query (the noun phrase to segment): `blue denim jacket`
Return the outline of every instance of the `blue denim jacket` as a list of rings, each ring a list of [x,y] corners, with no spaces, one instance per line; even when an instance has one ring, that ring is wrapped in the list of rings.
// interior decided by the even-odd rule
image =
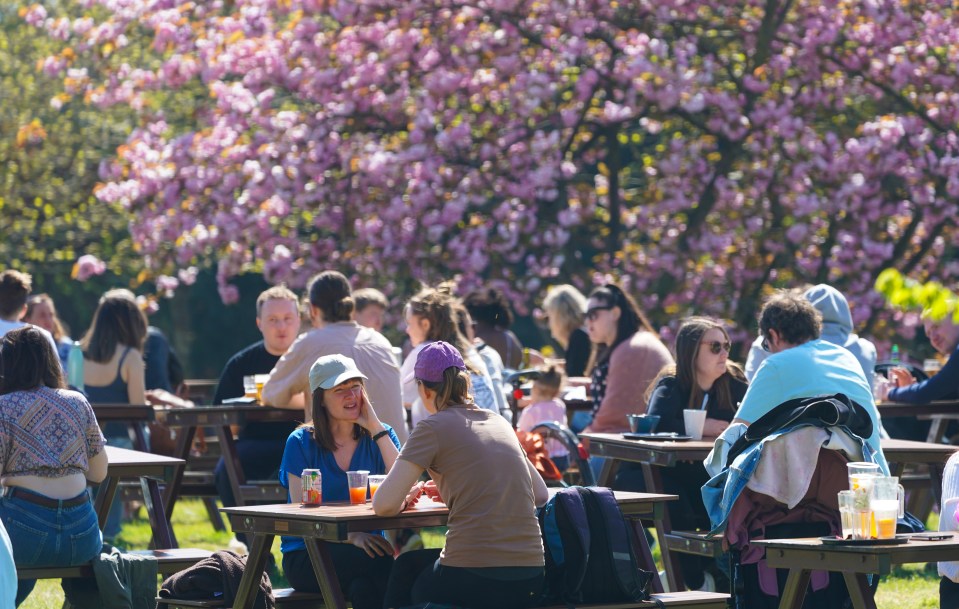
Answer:
[[[713,527],[708,536],[722,535],[725,531],[728,517],[733,506],[751,478],[757,467],[766,443],[802,427],[813,426],[809,423],[800,423],[779,430],[748,447],[725,469],[716,474],[703,486],[701,491],[704,503]],[[851,459],[880,464],[881,469],[886,470],[884,462],[877,458],[877,453],[861,438],[853,434],[844,426],[833,426],[824,428],[834,434],[843,434],[857,454],[848,455]],[[707,460],[707,470],[709,463],[717,461],[717,450],[725,459],[725,452],[745,430],[745,424],[730,427],[717,441],[713,452]]]

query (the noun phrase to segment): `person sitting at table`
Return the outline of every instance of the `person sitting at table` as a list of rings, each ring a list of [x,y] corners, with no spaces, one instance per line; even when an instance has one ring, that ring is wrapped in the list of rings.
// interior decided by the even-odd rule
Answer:
[[[392,468],[397,457],[400,442],[392,427],[381,422],[371,405],[365,389],[366,376],[351,358],[341,355],[326,355],[318,358],[311,367],[308,376],[312,399],[312,423],[301,426],[288,437],[280,466],[279,481],[288,491],[288,503],[299,503],[302,487],[301,475],[304,469],[320,469],[323,503],[350,501],[346,471],[366,470],[373,474],[385,474]],[[342,591],[355,609],[382,609],[386,586],[393,563],[393,546],[380,533],[349,533],[347,544],[330,544],[329,548]],[[283,536],[281,540],[284,573],[293,588],[300,591],[321,592],[303,538]]]
[[[375,330],[382,333],[385,313],[389,307],[389,301],[381,291],[374,288],[362,288],[354,291],[353,296],[355,304],[354,319],[358,324]]]
[[[448,528],[444,549],[415,550],[398,556],[390,579],[385,607],[393,608],[428,602],[447,603],[462,607],[510,609],[528,607],[542,590],[544,575],[544,552],[535,508],[546,503],[549,494],[544,482],[527,458],[509,422],[493,412],[476,406],[472,398],[470,376],[458,348],[439,340],[428,344],[419,351],[413,373],[421,400],[431,415],[416,426],[398,459],[373,499],[373,510],[379,516],[392,516],[414,505],[424,491],[424,484],[416,482],[425,469],[435,483],[427,493],[449,505]]]
[[[583,328],[587,303],[586,297],[572,285],[564,284],[553,286],[548,290],[542,306],[548,321],[549,330],[552,337],[563,348],[565,357],[565,372],[568,377],[581,377],[587,375],[587,366],[593,349],[588,334]]]
[[[779,291],[764,304],[759,317],[759,326],[763,347],[770,354],[760,366],[751,382],[730,426],[720,436],[722,444],[730,444],[744,429],[741,423],[747,426],[783,402],[798,398],[825,396],[841,393],[865,409],[873,423],[873,432],[866,441],[884,472],[888,472],[888,467],[880,445],[880,417],[861,365],[854,355],[845,348],[820,338],[822,319],[820,312],[805,298],[787,291]],[[714,450],[715,455],[723,460],[720,451]]]
[[[83,375],[85,392],[91,404],[145,404],[145,370],[143,352],[147,331],[146,316],[136,303],[133,293],[125,289],[108,290],[101,298],[91,325],[81,341],[84,357]],[[128,424],[121,422],[110,422],[103,426],[104,435],[111,445],[127,448],[133,447]],[[110,540],[120,533],[120,524],[123,514],[118,496],[110,512],[110,517],[104,527],[104,535]]]
[[[530,405],[524,408],[517,422],[517,429],[531,433],[538,424],[545,422],[551,422],[565,425],[567,418],[566,405],[560,397],[565,381],[565,376],[561,367],[554,364],[541,369],[537,377],[533,380],[530,395]],[[558,440],[551,438],[546,441],[546,445],[550,458],[560,471],[565,471],[569,465],[569,450]]]
[[[63,567],[84,564],[99,554],[103,540],[86,482],[100,483],[106,477],[108,461],[104,446],[105,442],[91,406],[82,394],[66,389],[59,358],[47,339],[38,328],[28,326],[8,333],[0,339],[0,483],[4,487],[0,502],[0,518],[9,535],[16,565],[20,567]],[[15,604],[20,605],[33,589],[36,580],[20,579]]]
[[[919,382],[904,368],[896,367],[890,370],[891,378],[888,383],[879,377],[879,396],[881,400],[919,404],[955,397],[959,386],[959,322],[955,317],[955,310],[950,308],[942,319],[934,320],[929,310],[923,310],[922,317],[926,334],[936,351],[949,358],[938,372],[926,380]]]
[[[26,315],[28,298],[32,290],[32,278],[29,274],[10,269],[0,272],[0,336],[14,329],[20,328],[28,324],[21,319]],[[46,329],[40,328],[41,333],[48,339],[55,351],[58,347],[53,337]]]
[[[57,346],[57,351],[62,367],[66,369],[68,355],[74,341],[67,335],[62,323],[57,314],[53,299],[48,294],[42,293],[29,296],[27,303],[27,309],[23,319],[26,323],[35,325],[50,332]]]
[[[243,377],[259,374],[268,374],[297,337],[299,326],[298,297],[285,286],[274,286],[262,292],[256,300],[256,325],[263,338],[233,355],[223,369],[213,398],[213,404],[223,404],[225,400],[245,396]],[[275,476],[287,439],[297,426],[294,422],[279,421],[250,423],[241,428],[235,447],[246,479],[260,480],[271,479]],[[221,457],[214,470],[215,484],[224,508],[237,505],[227,472],[225,460]],[[243,533],[236,535],[240,541],[246,543],[246,537]]]
[[[704,437],[715,438],[727,427],[747,389],[744,373],[739,365],[729,360],[730,340],[725,328],[715,320],[703,317],[691,317],[683,320],[677,333],[675,342],[676,364],[663,369],[649,393],[647,414],[660,416],[656,431],[686,433],[683,410],[705,408],[707,413],[703,433]],[[709,477],[702,463],[680,462],[663,478],[664,492],[678,495],[678,500],[668,505],[672,528],[680,530],[710,530],[710,521],[700,496],[700,490]],[[690,589],[716,590],[715,573],[709,571],[715,564],[714,560],[687,554],[679,554],[684,580]]]
[[[313,329],[299,336],[277,363],[261,391],[262,403],[282,408],[300,408],[308,404],[304,398],[309,389],[307,382],[308,370],[318,356],[340,354],[353,358],[369,377],[367,388],[371,404],[379,418],[390,425],[402,441],[408,436],[405,413],[401,399],[399,368],[388,340],[377,331],[359,325],[353,319],[354,303],[349,282],[343,274],[336,271],[324,271],[311,279],[308,286],[310,313]]]
[[[477,336],[485,343],[496,350],[507,369],[515,370],[524,365],[525,356],[522,344],[509,328],[513,321],[513,314],[506,296],[500,289],[491,286],[486,288],[472,291],[463,298],[463,304],[468,310],[475,323],[474,329]]]
[[[509,417],[502,391],[498,400],[493,382],[485,363],[476,349],[459,330],[456,308],[458,304],[449,287],[444,285],[437,288],[425,288],[412,297],[404,309],[407,326],[406,330],[414,349],[405,358],[401,367],[403,402],[411,411],[412,427],[429,415],[428,411],[419,399],[416,386],[411,375],[418,354],[426,345],[436,341],[444,341],[454,345],[468,364],[476,405]]]

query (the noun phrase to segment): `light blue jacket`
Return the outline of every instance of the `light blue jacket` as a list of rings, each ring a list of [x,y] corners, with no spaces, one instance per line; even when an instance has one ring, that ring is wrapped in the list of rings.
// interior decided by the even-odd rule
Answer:
[[[708,536],[722,535],[725,531],[729,515],[736,501],[746,487],[758,465],[765,445],[779,437],[803,427],[814,426],[807,422],[783,428],[758,441],[739,454],[728,467],[716,472],[716,467],[725,463],[728,451],[738,438],[745,433],[746,425],[736,424],[729,427],[717,440],[713,451],[707,459],[705,464],[708,472],[714,476],[701,488],[703,501],[713,527]],[[850,460],[877,463],[888,476],[887,467],[884,460],[877,458],[877,452],[861,438],[855,435],[845,426],[832,426],[824,428],[830,433],[830,438],[823,446],[842,450]]]

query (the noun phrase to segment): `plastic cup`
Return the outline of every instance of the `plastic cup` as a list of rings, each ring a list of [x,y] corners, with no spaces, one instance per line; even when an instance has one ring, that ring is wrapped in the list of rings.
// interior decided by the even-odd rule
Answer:
[[[683,413],[684,417],[684,422],[686,434],[690,436],[694,440],[702,440],[705,421],[707,412],[705,410],[697,409],[684,409]]]
[[[880,469],[877,464],[865,462],[849,462],[847,465],[850,489],[855,490],[861,487],[869,488],[873,479],[882,475]]]
[[[842,537],[845,539],[851,539],[853,535],[853,531],[855,519],[855,493],[850,490],[844,490],[838,492],[838,502],[841,519]]]
[[[928,377],[932,377],[941,369],[942,365],[940,360],[933,358],[923,360],[923,369]]]
[[[375,494],[379,487],[387,477],[386,475],[369,475],[368,478],[370,493],[370,499],[372,500]]]
[[[367,496],[368,476],[370,471],[366,470],[360,470],[347,472],[350,500],[351,504],[356,505],[365,504]]]
[[[252,398],[256,398],[258,394],[254,376],[252,375],[248,375],[243,377],[244,397]]]
[[[880,539],[890,539],[894,537],[898,517],[904,516],[904,491],[897,477],[878,476],[872,482],[870,504],[870,508],[875,516],[876,537]]]
[[[269,378],[269,374],[258,374],[254,376],[255,387],[257,402],[262,404],[262,391],[263,387]]]

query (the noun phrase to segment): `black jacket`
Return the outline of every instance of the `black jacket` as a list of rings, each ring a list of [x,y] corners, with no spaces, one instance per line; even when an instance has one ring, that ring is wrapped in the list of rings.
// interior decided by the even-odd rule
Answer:
[[[246,558],[231,551],[217,551],[211,556],[198,562],[193,566],[172,575],[163,582],[158,595],[163,598],[174,598],[184,600],[223,600],[226,606],[233,606],[246,563]],[[264,572],[260,580],[259,589],[254,605],[254,609],[275,609],[275,601],[269,576]]]

